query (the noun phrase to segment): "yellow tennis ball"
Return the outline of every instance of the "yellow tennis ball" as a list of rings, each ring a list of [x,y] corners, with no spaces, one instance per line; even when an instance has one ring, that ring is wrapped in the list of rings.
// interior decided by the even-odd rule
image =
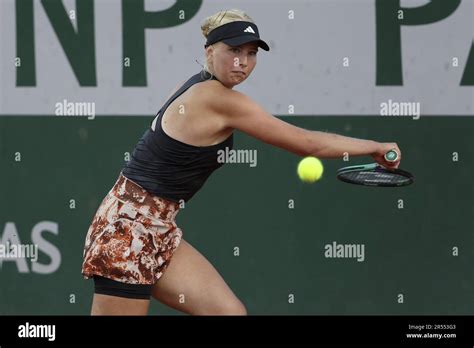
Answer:
[[[303,182],[312,183],[318,180],[322,177],[323,171],[324,169],[322,163],[318,158],[309,156],[310,157],[306,157],[299,162],[297,169],[297,173],[299,177]]]

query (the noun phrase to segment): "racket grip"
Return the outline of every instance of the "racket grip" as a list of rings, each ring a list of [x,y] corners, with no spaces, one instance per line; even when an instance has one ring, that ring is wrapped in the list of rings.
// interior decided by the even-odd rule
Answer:
[[[387,162],[396,162],[399,157],[398,152],[394,149],[392,149],[385,153],[384,157]]]

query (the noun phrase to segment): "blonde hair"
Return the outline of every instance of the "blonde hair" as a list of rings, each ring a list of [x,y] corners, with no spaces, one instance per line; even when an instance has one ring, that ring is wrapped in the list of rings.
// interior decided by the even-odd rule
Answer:
[[[218,27],[231,22],[238,21],[246,21],[254,23],[253,19],[243,11],[239,9],[231,9],[229,10],[224,10],[220,11],[215,14],[208,17],[204,19],[202,23],[201,28],[202,33],[206,39],[211,31]],[[207,58],[206,57],[203,69],[209,73],[210,73],[208,65]]]

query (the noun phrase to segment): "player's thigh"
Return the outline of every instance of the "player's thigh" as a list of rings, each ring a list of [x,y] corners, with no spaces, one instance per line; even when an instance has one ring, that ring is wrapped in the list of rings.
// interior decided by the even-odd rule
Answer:
[[[170,263],[162,276],[153,287],[152,292],[152,296],[159,301],[169,306],[182,312],[194,315],[245,315],[246,311],[245,307],[232,291],[221,276],[213,266],[203,255],[187,242],[183,238],[172,258]]]
[[[148,313],[148,309],[150,300],[138,299],[134,299],[116,296],[105,295],[101,294],[94,294],[91,315],[145,315]]]

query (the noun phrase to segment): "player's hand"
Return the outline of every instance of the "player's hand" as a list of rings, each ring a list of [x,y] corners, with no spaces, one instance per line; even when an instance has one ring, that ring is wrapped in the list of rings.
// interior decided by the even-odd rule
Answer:
[[[398,168],[400,161],[402,157],[401,152],[397,144],[395,143],[378,143],[378,145],[377,150],[373,153],[371,155],[375,160],[377,163],[388,169],[393,169]],[[391,150],[395,150],[398,154],[398,158],[396,161],[392,162],[386,161],[384,157],[386,153]]]

